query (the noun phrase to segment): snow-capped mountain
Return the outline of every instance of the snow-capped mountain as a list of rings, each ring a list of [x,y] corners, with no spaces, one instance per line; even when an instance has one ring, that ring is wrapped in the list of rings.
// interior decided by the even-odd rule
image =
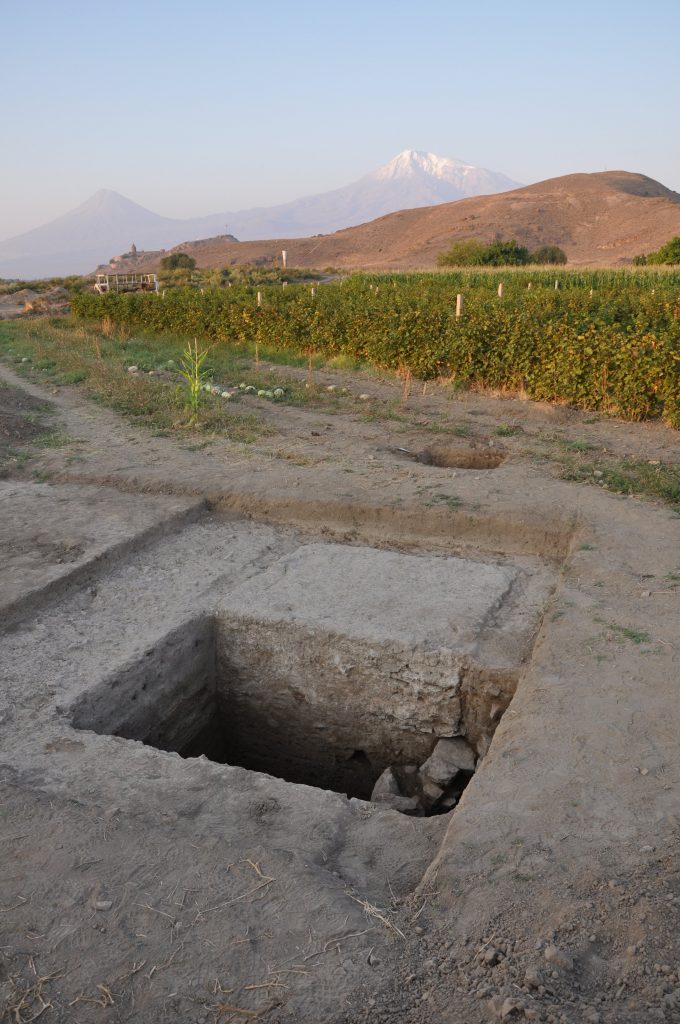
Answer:
[[[334,231],[359,224],[399,210],[432,205],[478,195],[498,193],[520,187],[518,183],[499,173],[475,167],[462,161],[405,149],[388,163],[351,184],[332,191],[304,198],[275,207],[254,209],[226,215],[230,231],[241,240],[283,237],[301,237]]]
[[[407,149],[401,152],[387,164],[367,176],[361,180],[393,181],[402,180],[417,181],[436,187],[440,182],[442,190],[450,194],[449,186],[457,191],[456,199],[483,194],[493,194],[519,187],[519,183],[513,181],[502,174],[477,167],[460,160]]]
[[[182,220],[164,217],[150,211],[112,190],[100,190],[83,204],[47,224],[0,243],[0,277],[28,278],[86,272],[135,244],[139,250],[169,248],[186,241],[231,233],[241,240],[302,237],[327,233],[353,226],[402,209],[433,205],[472,196],[503,192],[520,186],[503,175],[456,160],[406,149],[388,163],[347,186],[280,205]]]

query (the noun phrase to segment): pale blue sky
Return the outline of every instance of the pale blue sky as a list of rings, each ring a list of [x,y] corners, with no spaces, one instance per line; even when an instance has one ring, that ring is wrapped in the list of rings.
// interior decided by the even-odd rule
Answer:
[[[593,0],[460,3],[455,0],[339,0],[331,5],[303,0],[182,3],[141,0],[104,3],[35,0],[5,5],[1,20],[2,155],[0,159],[0,238],[28,229],[71,209],[99,188],[112,188],[166,216],[191,216],[276,203],[347,184],[409,147],[461,158],[528,183],[564,173],[620,168],[645,173],[680,191],[680,0]]]

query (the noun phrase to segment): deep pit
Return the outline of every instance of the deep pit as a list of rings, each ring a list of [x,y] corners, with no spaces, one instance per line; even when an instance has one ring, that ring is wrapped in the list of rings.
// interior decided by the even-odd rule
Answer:
[[[264,624],[238,618],[208,617],[185,624],[132,664],[86,695],[73,711],[72,724],[79,729],[126,738],[187,758],[203,756],[217,763],[268,774],[292,783],[313,786],[376,802],[418,816],[445,813],[454,808],[514,691],[517,678],[472,672],[450,651],[418,651],[392,643],[377,646],[288,624]],[[436,781],[422,766],[440,758],[445,744],[461,744],[464,761]]]

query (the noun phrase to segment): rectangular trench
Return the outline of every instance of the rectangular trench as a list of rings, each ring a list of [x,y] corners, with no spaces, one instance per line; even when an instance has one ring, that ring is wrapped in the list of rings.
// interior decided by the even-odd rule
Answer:
[[[293,783],[315,786],[366,799],[386,767],[423,764],[441,738],[463,735],[477,755],[482,755],[517,686],[516,672],[486,670],[468,664],[449,650],[426,651],[393,643],[373,644],[286,622],[264,623],[231,615],[201,617],[184,624],[143,655],[84,696],[73,710],[73,727],[134,740],[187,757],[204,756],[216,762],[265,773]]]

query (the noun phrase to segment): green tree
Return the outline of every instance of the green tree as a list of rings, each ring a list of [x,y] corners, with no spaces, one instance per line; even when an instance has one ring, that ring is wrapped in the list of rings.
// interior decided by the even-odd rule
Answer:
[[[542,265],[553,264],[567,264],[567,258],[566,253],[558,246],[554,244],[547,244],[539,247],[531,253],[531,263]]]
[[[193,270],[196,266],[196,260],[183,251],[177,253],[173,253],[161,259],[161,269],[165,270],[184,269],[188,269]]]
[[[647,255],[647,263],[652,264],[662,264],[671,265],[680,264],[680,236],[675,236],[657,251]]]
[[[517,265],[524,265],[530,262],[530,256],[528,248],[522,246],[514,239],[509,240],[499,240],[494,242],[487,246],[482,262],[486,265],[496,266]]]
[[[477,266],[482,265],[487,248],[486,244],[474,239],[466,239],[454,243],[448,251],[438,255],[437,262],[439,266]]]

